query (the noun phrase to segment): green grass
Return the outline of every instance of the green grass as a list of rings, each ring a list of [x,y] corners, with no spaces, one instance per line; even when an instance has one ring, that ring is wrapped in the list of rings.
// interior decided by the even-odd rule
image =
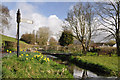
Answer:
[[[109,69],[112,70],[113,74],[114,73],[118,72],[118,57],[114,57],[104,56],[80,56],[82,57],[78,56],[76,58],[80,60],[85,61],[89,63],[99,64],[100,65],[104,66]]]
[[[2,42],[6,41],[17,42],[16,38],[14,38],[3,35],[0,34],[0,35],[2,38]],[[21,43],[28,44],[22,41],[19,42]],[[1,44],[1,40],[0,42]]]
[[[105,77],[110,76],[120,76],[120,74],[118,74],[118,57],[112,56],[113,57],[105,56],[71,56],[60,55],[56,56],[63,60],[66,60],[72,63],[81,68],[89,70],[95,73],[100,76],[107,76]]]
[[[43,59],[40,58],[42,55],[39,57],[35,57],[35,55],[41,55],[38,53],[28,53],[22,52],[20,53],[24,55],[18,58],[17,59],[16,55],[14,55],[11,57],[4,57],[2,60],[2,77],[5,78],[73,78],[72,74],[70,73],[69,72],[66,67],[65,65],[59,64],[51,60],[49,61],[43,61],[45,57],[43,54]],[[28,56],[25,55],[28,54]],[[28,58],[28,60],[25,59]]]
[[[17,50],[17,42],[16,38],[9,37],[4,35],[0,34],[0,48],[2,46],[2,42],[4,47],[5,45],[5,41],[10,41],[15,43],[15,47],[14,50]],[[20,41],[20,45],[19,43],[20,49],[27,49],[32,47],[32,45],[30,44],[25,43],[24,41]],[[6,50],[5,49],[5,51],[6,51]]]

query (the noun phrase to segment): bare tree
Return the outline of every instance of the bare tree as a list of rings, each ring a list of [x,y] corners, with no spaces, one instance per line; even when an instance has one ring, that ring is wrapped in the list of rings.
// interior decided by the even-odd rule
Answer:
[[[36,36],[37,34],[37,43],[42,46],[47,44],[47,42],[51,34],[51,32],[49,28],[50,27],[40,27],[39,30],[38,29]]]
[[[109,0],[109,2],[103,3],[96,3],[99,5],[96,9],[97,13],[99,16],[99,21],[102,26],[103,26],[105,27],[101,27],[97,30],[102,30],[100,31],[105,32],[110,33],[103,39],[113,39],[113,37],[116,41],[117,47],[117,53],[120,57],[120,1],[118,0],[111,1]]]
[[[58,42],[57,41],[54,37],[51,37],[49,41],[50,46],[54,46],[57,45]]]
[[[91,23],[94,23],[94,13],[93,9],[94,10],[91,4],[89,3],[80,3],[76,4],[74,7],[73,5],[73,9],[70,10],[67,16],[66,23],[65,21],[66,25],[65,26],[72,29],[73,32],[75,36],[74,36],[79,42],[80,40],[83,49],[83,53],[86,54],[87,50],[88,51],[91,40],[91,39],[94,34],[95,29],[93,24]]]
[[[4,28],[7,28],[5,27],[9,28],[9,19],[11,18],[9,13],[9,9],[5,6],[0,4],[0,21],[1,19],[0,23],[1,21],[0,26],[0,31],[3,33]]]

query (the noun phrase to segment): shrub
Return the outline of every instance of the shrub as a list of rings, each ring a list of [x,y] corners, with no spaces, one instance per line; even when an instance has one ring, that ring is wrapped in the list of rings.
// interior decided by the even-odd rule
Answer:
[[[109,55],[116,54],[116,48],[112,47],[102,47],[97,49],[100,49],[99,54],[105,55]]]
[[[93,52],[89,52],[85,55],[90,56],[94,56],[98,54],[94,52]]]
[[[61,46],[68,46],[68,45],[73,43],[73,36],[72,32],[68,30],[64,30],[62,33],[61,38],[60,36],[59,42]]]
[[[5,44],[4,51],[10,50],[8,51],[16,51],[15,44],[14,42],[9,41],[5,41]]]

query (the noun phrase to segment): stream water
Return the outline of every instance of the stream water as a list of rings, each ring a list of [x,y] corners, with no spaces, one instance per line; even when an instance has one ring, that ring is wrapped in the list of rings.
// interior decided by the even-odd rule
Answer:
[[[54,56],[50,55],[46,55],[47,57],[55,61],[60,64],[63,64],[67,66],[67,68],[70,72],[71,73],[73,74],[74,78],[78,79],[85,78],[97,78],[96,80],[98,80],[98,78],[105,78],[106,79],[99,79],[102,80],[114,80],[118,77],[109,77],[99,76],[96,74],[88,70],[83,70],[85,69],[80,68],[73,64],[67,61],[63,61]],[[93,80],[95,79],[91,79],[89,80]]]

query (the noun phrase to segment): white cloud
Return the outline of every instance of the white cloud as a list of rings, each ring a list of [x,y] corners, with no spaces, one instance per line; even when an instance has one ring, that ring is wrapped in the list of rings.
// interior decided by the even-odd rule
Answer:
[[[36,6],[30,5],[32,4],[24,3],[18,3],[17,2],[16,7],[15,9],[10,11],[10,16],[11,14],[12,20],[10,21],[11,23],[11,27],[8,31],[7,28],[4,33],[4,34],[12,37],[16,37],[17,31],[16,15],[17,9],[20,9],[21,13],[21,17],[24,19],[34,20],[33,21],[34,23],[33,24],[29,24],[21,22],[20,25],[20,36],[25,33],[28,32],[28,33],[33,31],[34,30],[38,30],[40,26],[41,27],[45,26],[49,27],[52,32],[54,32],[54,34],[58,33],[61,29],[62,20],[61,20],[55,15],[51,15],[48,17],[45,16],[40,14],[41,13],[36,13],[37,10],[35,9],[37,9]]]

